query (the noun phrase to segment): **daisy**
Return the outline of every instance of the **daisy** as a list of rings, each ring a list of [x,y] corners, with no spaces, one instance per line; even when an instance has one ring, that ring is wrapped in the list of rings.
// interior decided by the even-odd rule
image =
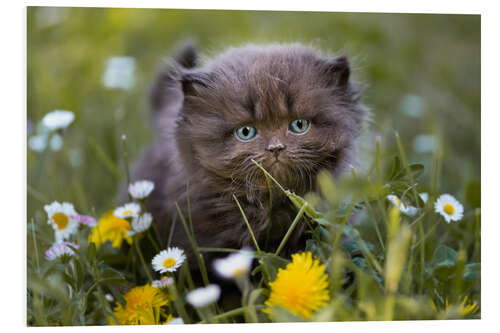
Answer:
[[[149,285],[145,285],[132,288],[124,295],[125,305],[123,306],[119,301],[114,309],[114,314],[120,325],[149,325],[160,324],[161,318],[169,319],[170,315],[167,315],[165,311],[162,307],[168,305],[168,300],[164,294],[159,290]]]
[[[461,203],[457,200],[450,194],[442,194],[436,201],[434,205],[435,212],[441,214],[444,218],[447,223],[449,223],[452,221],[460,221],[463,217],[463,213],[464,209]]]
[[[328,285],[328,277],[325,271],[325,266],[320,264],[319,260],[313,258],[311,252],[306,252],[292,255],[292,262],[287,265],[285,269],[279,269],[276,279],[269,284],[270,288],[270,295],[265,304],[271,308],[264,309],[272,318],[272,306],[279,306],[286,309],[295,315],[305,318],[310,318],[313,312],[325,305],[330,300]]]
[[[422,193],[419,193],[420,198],[421,198],[424,203],[427,203],[429,196],[430,195],[426,192]]]
[[[86,225],[90,227],[93,227],[97,225],[97,222],[93,217],[89,216],[80,215],[76,214],[78,215],[71,215],[68,217],[75,219],[80,223]]]
[[[105,71],[102,77],[102,82],[105,87],[111,89],[123,89],[127,90],[133,87],[135,82],[134,72],[135,70],[135,60],[133,57],[123,56],[118,57],[111,57],[108,59]]]
[[[96,226],[92,228],[91,233],[88,238],[89,242],[95,243],[97,248],[98,248],[107,241],[111,242],[112,247],[116,248],[120,248],[124,240],[131,244],[133,240],[127,232],[132,230],[130,223],[126,220],[114,216],[112,210],[103,215]]]
[[[45,115],[42,119],[42,123],[45,127],[51,131],[53,131],[66,128],[73,122],[75,117],[73,112],[64,110],[55,110]]]
[[[215,260],[214,267],[217,273],[224,278],[228,279],[235,278],[239,276],[247,274],[251,267],[252,262],[253,258],[251,254],[248,250],[243,250],[239,252],[234,253],[225,258]]]
[[[56,259],[64,256],[68,258],[72,257],[76,254],[74,250],[78,250],[79,246],[72,242],[68,242],[64,241],[62,242],[56,243],[51,246],[45,253],[45,256],[46,260],[52,261]]]
[[[125,219],[128,218],[136,218],[140,212],[141,211],[141,207],[138,203],[132,202],[131,203],[127,203],[124,205],[115,209],[114,211],[114,215],[119,218]]]
[[[53,203],[44,206],[44,210],[45,210],[48,216],[48,223],[52,226],[55,231],[56,243],[67,239],[73,234],[77,232],[79,224],[78,220],[72,216],[78,215],[74,208],[72,204],[65,202],[61,203],[54,201]]]
[[[129,193],[134,199],[138,199],[138,200],[146,198],[153,191],[154,187],[154,183],[148,180],[140,180],[142,181],[137,181],[129,185],[128,189]]]
[[[198,288],[188,293],[186,296],[187,301],[194,307],[198,308],[203,307],[215,302],[219,299],[221,292],[219,285],[211,284],[206,287]]]
[[[140,233],[146,231],[151,225],[153,218],[151,214],[147,212],[133,219],[131,224],[133,229],[134,233]]]
[[[407,205],[402,202],[401,201],[397,196],[393,195],[388,195],[386,198],[395,206],[399,208],[400,211],[404,214],[408,216],[413,216],[417,214],[418,210],[416,207]]]
[[[178,318],[174,318],[167,322],[167,324],[171,325],[180,324],[184,324],[184,322],[182,318],[180,317],[176,317]]]
[[[162,251],[155,256],[152,261],[153,268],[157,271],[161,273],[172,272],[176,271],[182,264],[186,258],[184,251],[176,247],[171,247]]]
[[[160,279],[161,280],[156,280],[152,282],[152,286],[156,288],[160,288],[161,289],[173,284],[174,282],[174,278],[165,276]]]

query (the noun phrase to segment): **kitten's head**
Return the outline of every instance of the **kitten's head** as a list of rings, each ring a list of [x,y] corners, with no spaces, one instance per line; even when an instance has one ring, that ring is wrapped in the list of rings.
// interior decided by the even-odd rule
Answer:
[[[361,108],[357,105],[349,79],[350,70],[347,58],[325,58],[316,50],[299,45],[273,45],[262,47],[253,46],[231,49],[203,68],[188,68],[179,66],[169,74],[170,79],[174,77],[182,94],[182,104],[175,119],[175,135],[180,155],[187,169],[191,172],[203,170],[219,180],[224,180],[243,191],[265,187],[264,175],[251,160],[258,162],[284,186],[300,194],[313,189],[317,172],[322,169],[330,170],[334,175],[339,173],[349,161],[354,139],[358,136],[362,115]],[[160,88],[155,97],[158,109],[163,93]],[[188,51],[191,60],[194,54]],[[193,65],[196,61],[188,61]]]

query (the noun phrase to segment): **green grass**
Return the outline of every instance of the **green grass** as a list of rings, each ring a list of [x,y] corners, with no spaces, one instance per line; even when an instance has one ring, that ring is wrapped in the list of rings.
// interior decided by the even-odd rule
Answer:
[[[72,202],[78,212],[98,218],[105,212],[116,207],[118,190],[127,182],[128,174],[153,136],[148,121],[147,88],[162,57],[186,37],[197,36],[201,50],[214,53],[225,46],[249,42],[294,41],[315,42],[319,47],[352,56],[354,80],[364,84],[364,102],[371,107],[373,121],[369,122],[360,141],[361,165],[336,182],[323,175],[319,177],[320,193],[299,197],[287,192],[297,208],[297,218],[290,224],[306,223],[310,239],[306,248],[327,267],[331,300],[312,319],[317,321],[428,319],[461,318],[458,305],[467,296],[467,304],[476,303],[480,309],[465,318],[480,318],[481,208],[480,155],[480,16],[318,13],[134,10],[82,8],[68,9],[60,22],[49,26],[41,24],[40,8],[28,8],[28,117],[35,126],[45,114],[55,109],[67,109],[75,112],[76,120],[64,133],[62,150],[39,153],[28,149],[27,156],[28,199],[27,212],[28,325],[84,325],[107,324],[114,305],[103,296],[110,293],[119,302],[130,287],[148,283],[148,272],[155,278],[149,264],[152,258],[134,246],[114,249],[108,244],[96,250],[87,241],[89,230],[83,227],[74,239],[81,247],[72,265],[44,260],[43,253],[54,242],[53,229],[48,225],[43,206],[55,200]],[[260,311],[269,294],[269,283],[291,258],[278,256],[287,243],[285,233],[281,248],[264,251],[256,246],[259,268],[241,306],[235,309],[214,307],[208,321],[225,322],[240,320],[266,322],[270,319]],[[136,85],[128,91],[108,90],[100,84],[107,57],[128,54],[136,59]],[[186,263],[176,275],[176,299],[166,311],[183,318],[187,324],[202,320],[196,311],[184,302],[187,291],[195,288]],[[441,193],[450,193],[464,205],[464,219],[449,224],[432,209],[435,200]],[[385,196],[392,192],[420,210],[416,216],[408,217],[394,210]],[[415,139],[422,134],[435,136],[435,147],[430,151],[415,150]],[[191,215],[183,211],[174,226],[189,232]],[[284,311],[279,311],[276,321],[293,321],[299,319]],[[209,251],[231,252],[235,249],[196,248],[201,255]],[[140,242],[147,246],[156,235],[152,229]],[[210,268],[201,256],[188,265]],[[423,191],[430,194],[426,205],[417,195]],[[159,247],[165,247],[172,241],[169,236]],[[88,30],[89,19],[99,23]],[[243,211],[240,223],[246,224]]]

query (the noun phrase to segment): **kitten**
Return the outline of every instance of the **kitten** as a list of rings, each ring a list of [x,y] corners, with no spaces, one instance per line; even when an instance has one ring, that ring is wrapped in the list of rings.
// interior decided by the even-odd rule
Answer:
[[[350,67],[346,57],[329,58],[312,48],[296,44],[287,45],[249,46],[230,49],[204,66],[198,67],[198,56],[194,47],[188,46],[159,75],[152,89],[151,99],[157,135],[156,143],[146,152],[134,175],[134,179],[148,179],[155,182],[155,189],[146,202],[148,210],[152,212],[163,235],[168,235],[168,226],[177,212],[175,205],[177,202],[187,220],[188,214],[188,195],[195,236],[199,246],[229,248],[254,247],[251,236],[232,195],[237,197],[261,247],[268,251],[275,251],[297,212],[280,190],[273,186],[270,197],[264,174],[251,160],[257,161],[284,187],[300,195],[315,190],[317,173],[325,168],[336,177],[352,162],[355,140],[359,134],[363,113],[357,102],[356,93],[350,82]],[[181,247],[192,257],[191,248],[181,223],[178,218],[171,244]],[[304,223],[299,223],[287,245],[288,253],[300,249]]]

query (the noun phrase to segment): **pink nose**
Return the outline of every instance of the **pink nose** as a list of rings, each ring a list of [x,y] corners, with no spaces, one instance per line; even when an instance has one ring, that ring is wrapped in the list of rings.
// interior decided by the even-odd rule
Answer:
[[[276,154],[285,149],[287,147],[281,143],[273,143],[267,146],[266,150],[272,152]]]

